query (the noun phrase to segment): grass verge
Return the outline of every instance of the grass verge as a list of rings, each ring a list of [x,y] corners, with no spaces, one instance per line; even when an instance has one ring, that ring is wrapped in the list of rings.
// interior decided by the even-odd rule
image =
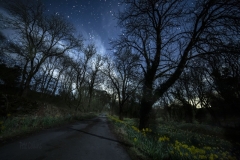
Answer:
[[[126,143],[124,144],[129,144],[126,146],[123,145],[123,146],[129,155],[132,160],[150,160],[150,159],[147,155],[143,154],[142,153],[142,152],[138,150],[138,149],[130,139],[128,138],[127,133],[124,128],[124,127],[118,125],[118,123],[116,123],[116,119],[112,119],[112,117],[110,116],[108,116],[109,123],[109,127],[110,129],[117,138],[120,141]]]
[[[182,126],[177,127],[171,124],[161,124],[161,126],[156,126],[153,128],[146,128],[141,131],[136,127],[136,122],[133,120],[125,118],[124,122],[119,120],[115,117],[109,116],[110,121],[114,127],[115,133],[123,140],[133,145],[130,150],[131,154],[135,154],[136,156],[141,155],[139,159],[142,157],[146,157],[150,159],[159,159],[157,160],[166,159],[184,159],[188,160],[197,159],[210,159],[208,160],[221,159],[235,160],[240,156],[239,147],[240,149],[240,144],[231,142],[227,140],[227,138],[224,139],[214,135],[200,133],[188,130],[187,124],[182,124]],[[213,127],[208,129],[208,133],[215,133],[217,129],[220,132],[225,132]],[[202,126],[198,125],[194,125],[195,129],[193,130],[201,130]],[[224,133],[219,133],[220,135],[224,135]]]
[[[76,112],[73,110],[60,109],[60,108],[53,106],[48,106],[38,110],[34,113],[30,115],[29,114],[23,115],[18,115],[11,116],[11,113],[6,116],[8,117],[0,118],[0,140],[1,144],[3,144],[9,141],[9,140],[24,136],[25,135],[39,131],[45,129],[62,125],[70,123],[81,120],[93,118],[97,116],[97,114],[93,113],[84,113]]]

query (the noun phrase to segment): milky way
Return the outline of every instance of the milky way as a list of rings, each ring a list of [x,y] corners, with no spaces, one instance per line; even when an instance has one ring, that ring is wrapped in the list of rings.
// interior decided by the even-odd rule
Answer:
[[[57,0],[59,1],[53,0],[43,0],[43,2],[47,8],[47,12],[61,16],[65,17],[72,23],[73,23],[79,33],[82,34],[87,41],[95,43],[98,48],[99,52],[107,52],[110,46],[109,43],[110,40],[116,38],[120,33],[115,16],[121,7],[119,1],[113,0]]]

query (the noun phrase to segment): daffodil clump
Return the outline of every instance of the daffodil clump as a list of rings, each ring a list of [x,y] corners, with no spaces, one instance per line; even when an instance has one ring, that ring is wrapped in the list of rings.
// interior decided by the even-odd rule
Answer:
[[[116,117],[112,116],[108,116],[110,119],[118,123],[126,123],[124,121],[120,120]]]
[[[138,149],[139,149],[145,153],[147,155],[151,157],[151,159],[163,159],[165,153],[161,152],[161,149],[162,151],[164,147],[163,146],[160,142],[159,144],[158,141],[152,134],[152,129],[148,128],[145,128],[141,130],[139,130],[136,126],[127,124],[128,123],[123,122],[112,116],[108,116],[111,121],[118,127],[116,128],[123,128],[126,130],[128,137],[129,140],[132,141],[133,145]]]
[[[128,139],[132,142],[134,146],[142,151],[152,159],[187,159],[192,160],[196,159],[221,160],[237,160],[240,154],[239,151],[232,151],[232,145],[230,142],[211,135],[206,135],[194,133],[190,131],[186,131],[178,129],[171,125],[161,125],[158,129],[153,131],[149,128],[145,128],[140,130],[134,125],[127,123],[130,122],[121,121],[114,117],[108,117],[114,121],[116,125],[124,128],[127,133]],[[240,147],[240,145],[237,146]]]
[[[230,152],[226,151],[219,150],[219,148],[207,146],[205,146],[201,148],[199,148],[195,146],[182,143],[176,140],[174,144],[170,144],[171,148],[171,151],[169,152],[172,156],[173,157],[184,157],[190,159],[204,159],[213,160],[222,159],[222,160],[226,159],[233,160],[237,160],[236,156],[232,155]]]
[[[161,142],[169,141],[170,140],[169,137],[163,136],[161,137],[159,137],[158,141]]]
[[[139,133],[140,131],[137,127],[133,126],[132,125],[132,129],[135,131]]]
[[[137,138],[136,137],[133,139],[135,143],[136,141],[137,143]]]

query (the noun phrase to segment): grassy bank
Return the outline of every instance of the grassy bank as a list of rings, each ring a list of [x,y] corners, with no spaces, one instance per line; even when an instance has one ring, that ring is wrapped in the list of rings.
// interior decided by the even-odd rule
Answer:
[[[44,129],[61,125],[73,122],[79,120],[87,119],[91,118],[96,117],[96,114],[92,113],[84,113],[76,112],[73,110],[55,107],[56,106],[47,105],[42,107],[41,107],[33,113],[29,114],[13,115],[9,114],[5,117],[0,118],[0,142],[4,142],[12,138],[22,136],[26,134],[35,132]]]
[[[126,118],[123,122],[119,120],[115,117],[109,116],[110,121],[111,121],[115,131],[120,138],[133,146],[130,150],[130,154],[134,154],[141,159],[183,159],[207,159],[211,160],[216,159],[223,159],[234,160],[240,157],[240,153],[239,151],[240,145],[237,141],[233,142],[229,141],[229,137],[226,137],[226,130],[216,127],[207,126],[198,124],[191,124],[183,123],[179,124],[173,123],[161,123],[151,128],[146,128],[141,131],[136,127],[136,120]]]

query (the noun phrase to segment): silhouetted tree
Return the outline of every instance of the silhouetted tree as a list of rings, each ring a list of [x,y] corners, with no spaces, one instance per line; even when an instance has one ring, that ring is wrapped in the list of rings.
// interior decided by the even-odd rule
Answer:
[[[238,7],[240,2],[236,0],[225,0],[221,1],[211,0],[206,0],[194,1],[191,3],[187,0],[170,0],[166,1],[156,0],[123,0],[126,9],[118,14],[119,25],[123,28],[123,33],[118,40],[114,41],[113,45],[119,48],[130,47],[134,49],[132,53],[140,56],[141,67],[144,78],[142,92],[143,94],[141,104],[139,130],[148,126],[149,114],[151,112],[153,104],[173,85],[180,76],[188,62],[189,61],[201,55],[216,54],[224,51],[227,47],[227,41],[237,39],[239,36],[239,29],[240,11]]]
[[[103,70],[103,72],[107,77],[109,80],[109,82],[116,92],[119,109],[119,119],[123,120],[123,108],[125,104],[130,97],[134,92],[139,85],[140,79],[141,78],[137,78],[137,72],[136,68],[137,68],[138,57],[131,54],[131,50],[129,48],[125,48],[125,49],[117,51],[113,60],[112,62],[110,59],[106,60],[106,66]],[[124,52],[124,54],[123,54],[119,52]]]
[[[55,15],[47,15],[45,8],[41,1],[21,0],[9,0],[4,2],[3,6],[9,15],[4,21],[14,33],[14,36],[11,36],[11,44],[8,48],[8,53],[15,53],[19,58],[23,65],[22,78],[21,86],[23,91],[22,94],[23,96],[30,89],[30,85],[33,77],[39,70],[42,64],[50,57],[57,56],[61,56],[70,50],[76,48],[82,48],[82,39],[74,37],[74,29],[72,25],[63,18],[59,16]]]
[[[74,99],[78,101],[76,108],[77,111],[82,102],[83,98],[83,96],[87,97],[89,89],[88,91],[87,87],[87,73],[89,66],[90,61],[97,52],[94,44],[88,44],[83,50],[83,56],[82,56],[79,54],[72,67],[73,67],[75,74],[74,73],[75,80],[75,82],[74,80],[76,86],[75,89],[77,96],[74,96]],[[83,105],[82,107],[83,111],[85,111],[87,106]]]
[[[89,94],[87,108],[89,108],[90,109],[93,96],[95,87],[99,85],[100,85],[103,80],[101,75],[100,74],[100,70],[104,63],[103,57],[101,55],[97,54],[91,61],[89,68],[87,79],[88,89],[89,90],[88,93]]]

